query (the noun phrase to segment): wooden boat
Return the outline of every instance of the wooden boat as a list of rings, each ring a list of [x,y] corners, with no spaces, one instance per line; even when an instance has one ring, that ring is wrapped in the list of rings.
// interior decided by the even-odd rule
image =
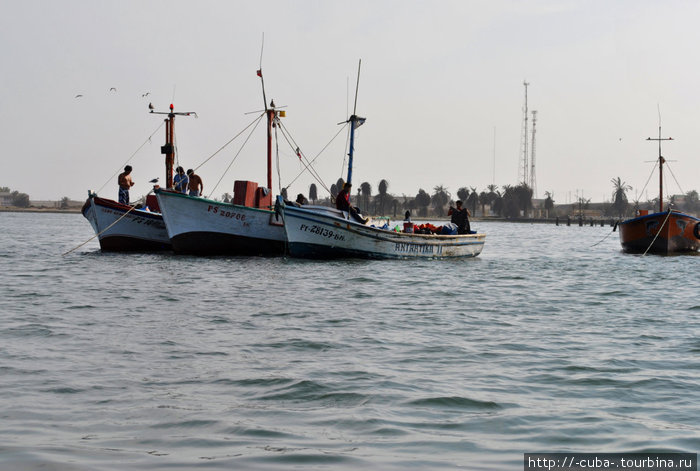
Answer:
[[[150,251],[171,250],[171,245],[164,221],[158,207],[158,202],[154,195],[147,195],[147,208],[141,208],[131,205],[126,205],[113,200],[99,197],[96,193],[89,192],[89,196],[82,208],[82,214],[91,224],[99,241],[101,250],[108,251]],[[176,115],[188,116],[194,114],[190,112],[174,112],[174,108],[171,103],[169,112],[155,112],[151,110],[151,114],[167,114],[166,125],[166,144],[160,149],[165,156],[166,170],[165,175],[167,188],[172,187],[173,175],[173,166],[175,149],[174,142],[174,121]]]
[[[645,210],[639,211],[637,217],[625,221],[619,224],[620,238],[623,250],[630,253],[645,253],[668,254],[688,252],[696,252],[700,247],[700,219],[678,211],[669,209],[650,214]]]
[[[281,220],[277,220],[272,207],[272,196],[270,192],[272,185],[272,129],[284,112],[276,109],[273,100],[268,107],[265,99],[263,82],[263,96],[267,121],[267,187],[260,187],[257,183],[248,181],[235,181],[234,186],[233,203],[227,203],[200,197],[189,196],[161,189],[155,191],[173,249],[178,253],[203,254],[272,255],[284,255],[285,235]],[[262,71],[258,69],[258,76],[262,77]]]
[[[649,214],[648,210],[639,210],[634,218],[623,221],[619,225],[619,235],[623,251],[631,253],[644,253],[667,254],[695,252],[700,248],[700,220],[696,217],[668,208],[664,211],[663,204],[663,167],[665,160],[661,153],[661,141],[673,139],[671,138],[661,138],[661,127],[659,127],[659,138],[648,138],[647,140],[659,142],[659,154],[658,158],[659,174],[659,212]]]
[[[98,237],[101,250],[106,251],[151,251],[170,250],[171,246],[161,213],[139,209],[111,200],[98,197],[95,193],[90,193],[88,198],[82,209],[82,214],[89,221]]]
[[[444,235],[400,232],[364,225],[354,220],[347,212],[321,206],[300,206],[286,205],[282,199],[278,197],[278,207],[283,212],[284,226],[287,236],[289,254],[294,257],[305,258],[366,258],[375,259],[412,258],[437,259],[474,257],[480,255],[485,242],[485,234]]]
[[[343,258],[347,257],[384,259],[399,258],[466,258],[478,256],[482,251],[485,241],[485,234],[443,235],[399,232],[366,225],[355,220],[347,212],[320,206],[298,206],[287,204],[278,196],[276,203],[276,209],[283,217],[289,252],[292,257],[313,258]],[[352,173],[355,129],[366,120],[357,116],[354,110],[348,121],[350,125],[347,182],[352,183]]]

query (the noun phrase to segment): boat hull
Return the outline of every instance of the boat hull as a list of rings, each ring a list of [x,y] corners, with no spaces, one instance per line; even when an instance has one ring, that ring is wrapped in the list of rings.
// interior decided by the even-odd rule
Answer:
[[[90,223],[98,238],[101,250],[106,251],[159,251],[171,249],[170,241],[161,214],[138,209],[110,200],[91,195],[82,208],[82,214]]]
[[[289,253],[292,257],[308,258],[324,258],[413,259],[436,259],[477,257],[481,252],[485,242],[485,234],[453,235],[432,235],[414,234],[390,231],[363,225],[348,219],[346,214],[339,211],[308,209],[286,206],[283,210]]]
[[[178,253],[203,254],[266,255],[283,255],[285,248],[285,236],[281,218],[277,220],[273,211],[231,204],[182,194],[162,189],[156,191],[157,198],[174,251]]]
[[[645,215],[624,221],[619,224],[619,235],[623,251],[630,253],[649,253],[666,254],[694,252],[700,250],[700,219],[680,212],[670,211]]]

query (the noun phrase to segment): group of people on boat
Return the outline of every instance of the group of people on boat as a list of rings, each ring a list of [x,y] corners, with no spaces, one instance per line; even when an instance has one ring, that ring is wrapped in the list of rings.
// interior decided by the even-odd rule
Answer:
[[[203,182],[200,176],[194,173],[193,169],[188,169],[186,174],[182,166],[178,166],[176,169],[176,173],[173,179],[174,187],[175,191],[185,194],[189,194],[189,196],[201,196],[203,192]]]
[[[194,173],[193,169],[188,169],[186,174],[182,166],[178,166],[173,181],[175,191],[192,196],[201,196],[203,191],[203,182],[200,176]],[[122,204],[129,205],[130,199],[129,191],[134,184],[131,174],[133,169],[130,165],[126,165],[123,172],[118,176],[118,201]]]

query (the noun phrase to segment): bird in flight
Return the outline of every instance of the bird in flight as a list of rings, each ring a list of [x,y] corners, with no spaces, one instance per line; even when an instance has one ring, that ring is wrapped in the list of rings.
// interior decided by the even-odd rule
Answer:
[[[117,89],[115,87],[111,87],[110,90],[111,91],[115,91],[116,93]]]
[[[147,93],[142,94],[142,97],[146,97],[146,96],[150,95],[150,92],[145,92]]]
[[[149,182],[154,184],[158,182],[159,181],[159,177],[157,177],[153,179],[149,181]]]
[[[74,97],[76,98],[83,97],[83,95],[82,94],[78,94]]]

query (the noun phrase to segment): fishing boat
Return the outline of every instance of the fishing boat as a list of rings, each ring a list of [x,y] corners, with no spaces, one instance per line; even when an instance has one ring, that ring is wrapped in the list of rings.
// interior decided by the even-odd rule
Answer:
[[[700,220],[696,217],[674,210],[669,206],[664,211],[663,198],[663,167],[666,162],[661,153],[661,142],[673,138],[661,138],[661,127],[659,127],[659,138],[648,138],[649,141],[658,141],[659,145],[658,165],[659,175],[659,211],[650,214],[648,210],[638,210],[634,218],[619,223],[619,235],[623,251],[630,253],[643,253],[668,254],[696,252],[700,249]]]
[[[82,214],[90,223],[99,241],[101,251],[152,251],[171,250],[171,244],[155,195],[149,193],[146,197],[146,205],[128,205],[109,199],[99,197],[96,193],[89,191],[88,198],[82,208]],[[165,114],[169,117],[165,120],[166,136],[166,144],[160,148],[165,157],[166,171],[166,187],[171,188],[173,180],[173,165],[175,152],[174,137],[174,123],[176,115],[190,116],[196,114],[192,112],[174,112],[174,107],[171,103],[169,112],[156,112],[151,109],[151,114]]]
[[[156,189],[155,192],[173,249],[177,253],[202,254],[268,255],[283,255],[285,246],[285,235],[281,219],[276,216],[273,210],[271,189],[272,185],[272,129],[279,124],[279,118],[285,116],[284,111],[276,108],[273,100],[267,105],[263,81],[263,99],[265,103],[264,112],[267,118],[267,186],[263,187],[252,181],[243,180],[235,181],[233,199],[231,203],[181,194],[167,189]],[[262,79],[262,69],[256,73]]]
[[[372,259],[415,258],[431,259],[462,258],[476,257],[482,252],[485,241],[485,234],[422,234],[410,232],[411,224],[406,223],[404,232],[393,230],[386,226],[378,227],[361,222],[347,211],[318,206],[298,206],[287,203],[279,196],[276,201],[276,210],[283,215],[284,224],[289,254],[294,257],[307,258],[368,258]],[[348,158],[347,182],[352,183],[355,130],[366,120],[356,115],[357,93],[356,89],[355,106],[352,114],[347,121],[350,125],[350,133]],[[358,67],[358,87],[359,85],[359,65]]]

